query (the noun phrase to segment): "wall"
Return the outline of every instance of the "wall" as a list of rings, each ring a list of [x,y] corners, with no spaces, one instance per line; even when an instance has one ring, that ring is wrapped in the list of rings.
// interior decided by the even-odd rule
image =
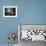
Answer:
[[[12,32],[10,31],[15,32],[16,32],[16,35],[18,31],[17,28],[18,30],[17,25],[20,24],[46,24],[46,0],[7,0],[3,1],[5,0],[0,0],[0,44],[7,44],[8,42],[7,35],[8,37],[9,32]],[[8,6],[6,5],[10,6],[8,5],[16,5],[18,8],[18,12],[17,13],[18,17],[16,18],[4,18],[3,15],[3,6]],[[18,42],[16,39],[16,44]]]

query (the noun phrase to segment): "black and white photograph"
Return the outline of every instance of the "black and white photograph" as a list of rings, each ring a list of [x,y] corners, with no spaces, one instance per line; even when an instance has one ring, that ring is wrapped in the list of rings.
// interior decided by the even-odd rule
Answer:
[[[3,6],[3,17],[17,17],[17,6]]]
[[[46,40],[46,25],[37,25],[25,24],[22,24],[18,25],[18,39],[19,37],[18,41],[20,42],[20,46],[31,46],[33,44],[34,46],[34,42],[36,44],[40,43],[39,44],[42,42],[45,42]]]

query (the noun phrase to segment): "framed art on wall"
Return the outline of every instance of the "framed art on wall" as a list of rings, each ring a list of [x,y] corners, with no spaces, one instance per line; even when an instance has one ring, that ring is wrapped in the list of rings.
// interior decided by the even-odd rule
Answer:
[[[17,17],[17,6],[3,6],[3,17]]]
[[[18,26],[18,39],[19,37],[18,41],[20,42],[21,40],[25,40],[28,41],[26,40],[37,41],[46,41],[46,25],[41,25],[37,24],[33,25],[35,24],[21,24],[19,25]]]

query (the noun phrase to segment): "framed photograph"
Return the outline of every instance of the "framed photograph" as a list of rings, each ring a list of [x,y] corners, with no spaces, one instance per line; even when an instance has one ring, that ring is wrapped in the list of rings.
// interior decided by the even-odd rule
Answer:
[[[3,17],[17,17],[17,6],[3,6]]]
[[[46,25],[44,24],[19,24],[18,27],[18,42],[19,42],[23,43],[21,42],[25,40],[28,41],[26,40],[37,41],[46,41]]]

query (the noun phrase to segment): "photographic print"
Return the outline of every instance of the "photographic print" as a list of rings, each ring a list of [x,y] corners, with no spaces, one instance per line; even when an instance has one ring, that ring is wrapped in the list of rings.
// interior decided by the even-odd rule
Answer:
[[[28,46],[26,45],[31,46],[33,42],[33,45],[35,41],[36,44],[40,42],[40,43],[44,41],[45,43],[46,39],[46,25],[33,24],[19,24],[18,27],[18,41],[20,46]]]
[[[19,38],[20,40],[31,40],[31,41],[46,41],[46,25],[29,25],[29,24],[27,25],[27,24],[19,25],[18,29],[19,29],[20,32],[20,38]],[[19,28],[20,28],[20,29]]]
[[[17,17],[17,6],[3,6],[3,17]]]

